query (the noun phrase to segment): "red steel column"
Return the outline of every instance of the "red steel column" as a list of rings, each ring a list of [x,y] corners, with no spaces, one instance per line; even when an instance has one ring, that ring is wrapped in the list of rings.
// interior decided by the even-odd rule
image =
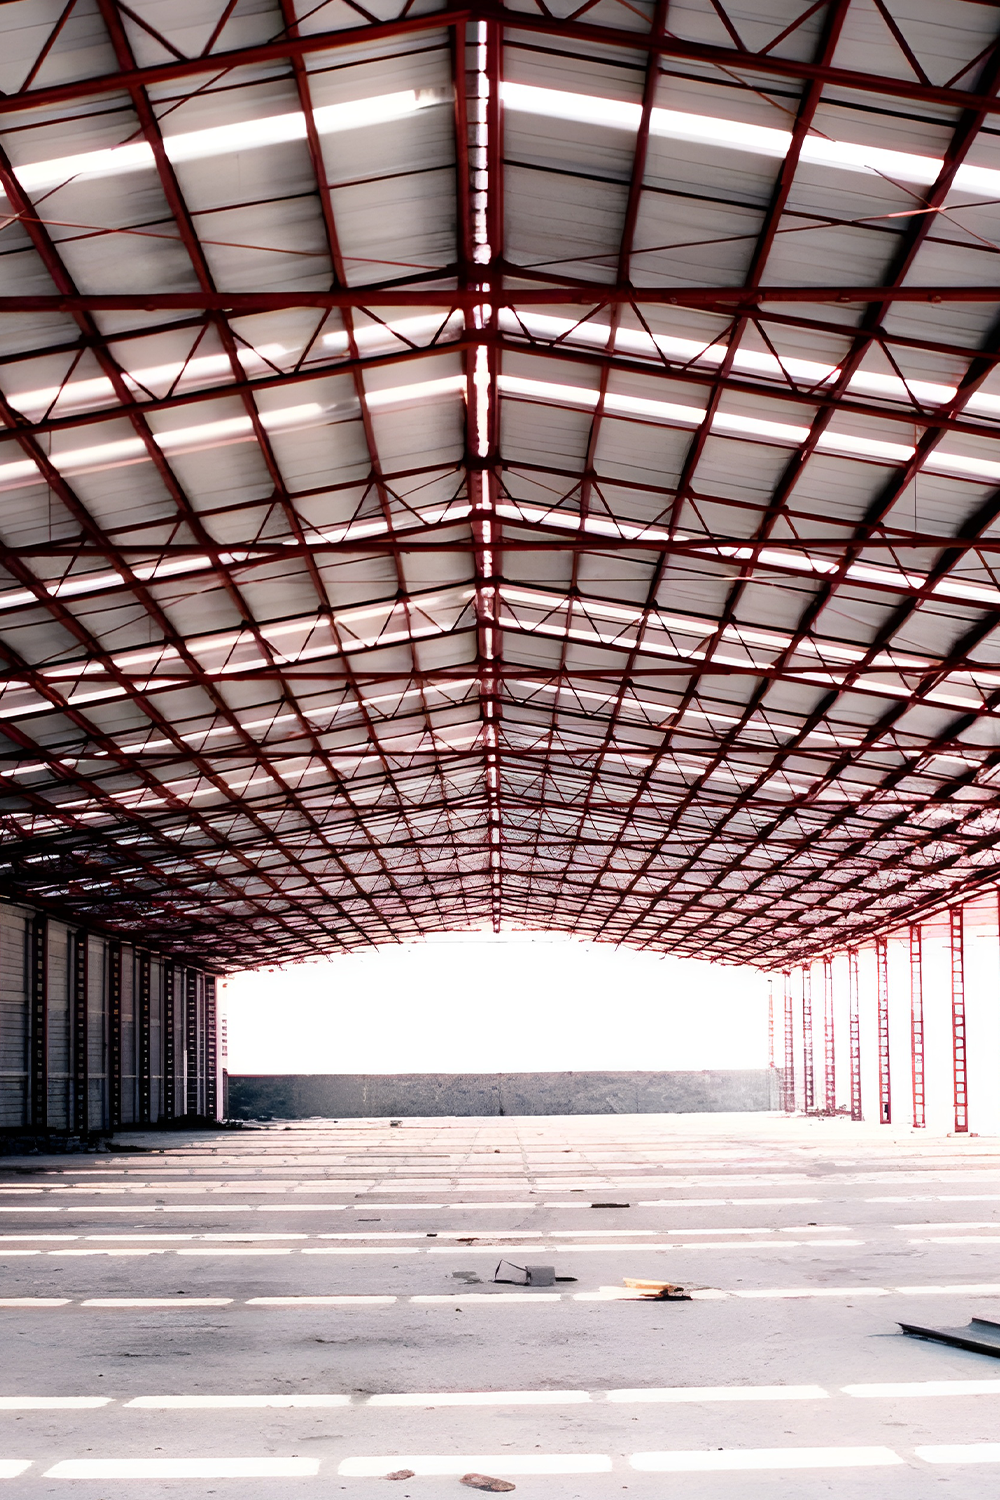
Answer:
[[[795,1112],[794,1051],[793,1026],[793,1004],[790,971],[783,971],[784,987],[784,1095],[783,1107],[786,1112]]]
[[[814,1054],[812,1008],[811,972],[810,966],[803,966],[801,971],[802,975],[802,1018],[803,1040],[804,1090],[803,1108],[807,1113],[815,1109]]]
[[[949,909],[952,986],[952,1021],[953,1041],[955,1133],[968,1133],[968,1117],[964,967],[964,932],[963,907],[959,905]]]
[[[849,1020],[850,1042],[851,1119],[859,1121],[863,1119],[862,1108],[860,1050],[859,989],[858,956],[857,949],[850,949],[848,953],[849,973]]]
[[[70,936],[70,980],[72,1015],[73,1124],[74,1133],[85,1136],[89,1130],[89,939],[86,930],[80,930]]]
[[[44,1132],[48,1127],[49,1055],[48,996],[48,918],[41,913],[31,919],[28,929],[29,1041],[29,1125]]]
[[[823,958],[824,1008],[824,1060],[825,1110],[831,1114],[836,1112],[836,1074],[832,960],[828,957]]]
[[[909,945],[911,988],[911,1046],[912,1068],[913,1124],[916,1129],[926,1126],[925,1109],[924,1033],[923,1018],[922,967],[922,929],[918,924],[909,928]]]
[[[879,937],[876,941],[878,980],[878,1038],[880,1123],[891,1123],[891,1085],[889,1039],[889,1005],[887,959],[887,940]]]

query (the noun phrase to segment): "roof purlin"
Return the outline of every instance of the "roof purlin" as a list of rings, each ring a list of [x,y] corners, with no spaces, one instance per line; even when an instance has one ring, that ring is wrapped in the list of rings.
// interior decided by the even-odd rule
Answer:
[[[828,0],[775,20],[771,48],[823,11],[812,63],[745,50],[721,0],[714,7],[733,47],[679,41],[664,30],[662,5],[647,32],[486,6],[302,37],[294,0],[275,0],[279,36],[240,53],[241,89],[268,78],[296,91],[333,274],[330,291],[279,291],[239,292],[219,291],[164,146],[148,89],[188,78],[195,93],[238,54],[185,59],[165,20],[166,68],[136,68],[115,0],[98,3],[199,287],[191,293],[78,294],[32,203],[9,172],[10,201],[58,289],[50,297],[0,298],[0,315],[69,313],[82,336],[52,341],[71,358],[92,350],[115,404],[33,422],[5,406],[6,433],[39,470],[40,484],[19,464],[10,516],[35,514],[47,486],[59,525],[4,537],[0,557],[15,587],[0,607],[23,651],[6,653],[1,854],[11,854],[6,890],[83,920],[174,925],[178,951],[203,953],[214,938],[225,962],[260,962],[267,930],[288,957],[480,920],[561,923],[587,935],[764,962],[859,939],[978,882],[999,828],[990,723],[1000,712],[989,653],[1000,601],[993,412],[988,395],[1000,345],[959,330],[958,303],[996,303],[992,285],[947,285],[951,247],[935,242],[938,285],[911,285],[935,215],[920,215],[887,271],[825,287],[763,285],[814,109],[849,79],[873,118],[889,99],[964,109],[935,188],[912,195],[940,209],[995,100],[998,50],[972,25],[978,55],[946,86],[883,7],[917,82],[834,67],[837,30],[853,21],[858,0]],[[653,96],[664,57],[805,83],[791,150],[783,156],[744,286],[628,285]],[[502,82],[505,39],[533,31],[599,72],[600,48],[621,40],[647,73],[612,287],[517,268],[515,231],[503,229]],[[317,54],[354,66],[341,48],[381,41],[404,80],[409,35],[451,54],[461,244],[408,255],[425,269],[365,288],[347,288],[310,89],[340,86]],[[466,371],[465,454],[421,466],[421,446],[393,452],[399,483],[382,474],[369,396],[443,347],[363,355],[352,328],[404,308],[465,312],[466,332],[445,346]],[[276,441],[261,418],[278,392],[338,376],[348,379],[358,406],[336,416],[363,433],[367,472],[297,489],[284,470],[297,439]],[[682,332],[704,311],[729,326],[727,355],[714,369],[584,347],[501,331],[500,308],[571,309],[619,328],[661,327],[672,303]],[[101,312],[140,315],[121,343],[162,326],[218,337],[230,363],[221,383],[143,400],[96,321]],[[195,474],[154,438],[151,416],[238,408],[266,480],[206,506]],[[343,312],[348,355],[249,376],[239,361],[234,319],[311,309]],[[146,499],[124,520],[80,500],[102,487],[100,458],[76,484],[66,436],[114,419],[136,433],[146,467],[120,490]],[[754,326],[770,353],[850,348],[820,385],[741,374],[735,356]],[[880,348],[899,379],[945,379],[955,398],[903,402],[850,390],[852,375]],[[508,394],[501,377],[535,359],[551,382],[576,363],[584,410]],[[484,30],[489,161],[470,163],[465,68]],[[856,433],[858,465],[829,459],[850,504],[823,508],[820,437],[838,415]],[[706,414],[668,426],[627,408],[627,391],[654,394],[704,390]],[[475,266],[470,235],[472,171],[486,170],[490,266]],[[786,424],[714,443],[713,416],[750,411]],[[105,84],[83,79],[30,92],[32,109],[94,96]],[[934,525],[904,519],[900,503],[918,477],[934,486]],[[860,433],[910,437],[916,452],[882,483],[875,468],[900,450],[868,444]],[[474,424],[477,367],[489,372],[485,452]],[[698,506],[695,535],[655,536],[690,500]],[[741,482],[713,481],[709,456],[725,451]],[[650,456],[689,446],[675,480]],[[532,432],[587,432],[577,441],[532,447]],[[378,171],[351,172],[377,213]],[[39,80],[64,35],[53,31],[32,67]],[[55,379],[64,404],[78,375],[63,363]],[[854,297],[843,322],[809,314]],[[25,784],[13,779],[19,752],[39,766]],[[118,842],[123,825],[139,839],[136,865]],[[108,241],[108,263],[130,252],[127,240]],[[419,415],[381,420],[417,434]],[[161,97],[167,112],[188,102],[177,89]],[[476,509],[461,515],[463,471]],[[823,217],[828,230],[854,222],[848,213]],[[161,485],[173,509],[152,508]]]

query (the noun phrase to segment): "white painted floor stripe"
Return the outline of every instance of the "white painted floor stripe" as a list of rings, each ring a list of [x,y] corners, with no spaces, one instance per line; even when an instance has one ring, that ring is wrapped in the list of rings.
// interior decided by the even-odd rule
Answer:
[[[423,1250],[414,1247],[402,1246],[351,1246],[347,1247],[325,1247],[307,1248],[300,1252],[304,1255],[334,1255],[343,1256],[366,1255],[383,1255],[398,1256],[423,1254]],[[448,1246],[444,1253],[456,1254],[456,1247]],[[497,1249],[505,1248],[523,1250],[524,1246],[504,1246]]]
[[[192,1458],[132,1458],[63,1460],[45,1471],[44,1477],[75,1479],[134,1479],[291,1477],[314,1476],[319,1472],[319,1460],[296,1457],[237,1457],[231,1458],[196,1457]]]
[[[171,1253],[164,1247],[160,1248],[156,1247],[128,1248],[120,1247],[67,1249],[44,1252],[51,1256],[64,1257],[123,1256],[138,1256],[161,1255]]]
[[[961,1445],[922,1445],[915,1449],[916,1455],[931,1464],[1000,1463],[1000,1443],[980,1443]]]
[[[563,1294],[531,1290],[520,1293],[455,1294],[404,1296],[366,1296],[362,1295],[263,1297],[246,1299],[245,1306],[349,1305],[403,1301],[412,1303],[445,1304],[468,1300],[483,1304],[515,1300],[527,1302],[573,1301],[577,1302],[640,1301],[635,1292],[621,1286],[601,1286],[597,1290]],[[903,1295],[1000,1296],[1000,1283],[884,1287],[871,1286],[734,1289],[708,1288],[692,1290],[689,1295],[693,1300],[758,1299],[802,1299],[830,1297],[889,1296],[894,1292]],[[94,1308],[226,1306],[234,1302],[233,1298],[178,1297],[113,1297],[85,1299],[75,1305]],[[0,1299],[0,1308],[36,1309],[62,1308],[71,1305],[71,1298],[14,1297]],[[505,1247],[473,1247],[461,1247],[468,1253],[482,1252],[492,1256]],[[397,1255],[419,1253],[404,1246],[382,1252]]]
[[[989,1229],[1000,1230],[1000,1221],[946,1222],[912,1221],[914,1222],[892,1225],[895,1229],[903,1231],[924,1230],[928,1231],[939,1230],[955,1231],[960,1230],[978,1230]]]
[[[1000,1379],[988,1380],[965,1380],[958,1379],[950,1381],[886,1382],[842,1386],[843,1393],[853,1397],[866,1398],[931,1397],[978,1395],[983,1394],[1000,1395]]]
[[[558,1405],[591,1403],[592,1393],[576,1390],[538,1391],[513,1391],[440,1393],[392,1394],[375,1395],[367,1398],[366,1405],[377,1407],[477,1407],[499,1405]]]
[[[419,1476],[459,1476],[469,1471],[493,1474],[502,1477],[509,1475],[567,1475],[611,1472],[612,1462],[608,1456],[599,1454],[505,1454],[486,1455],[398,1455],[348,1458],[341,1462],[337,1472],[344,1477],[381,1477],[398,1470],[409,1469]]]
[[[861,1286],[855,1287],[818,1288],[758,1289],[748,1290],[740,1289],[731,1291],[731,1295],[746,1299],[787,1299],[840,1296],[876,1296],[889,1295],[889,1289],[881,1287]]]
[[[234,1299],[229,1297],[213,1298],[199,1298],[187,1296],[165,1298],[116,1298],[112,1297],[86,1299],[79,1304],[83,1307],[98,1308],[141,1308],[168,1307],[175,1310],[196,1307],[218,1307],[230,1305]]]
[[[0,1298],[0,1307],[15,1308],[27,1308],[42,1307],[47,1308],[62,1307],[68,1305],[72,1299],[66,1298],[22,1297],[12,1297],[8,1298]]]
[[[256,1297],[247,1300],[246,1306],[293,1306],[368,1305],[396,1303],[399,1299],[394,1295],[361,1295],[345,1294],[343,1295],[316,1295]]]
[[[291,1255],[294,1251],[289,1247],[262,1246],[247,1247],[202,1245],[195,1248],[179,1248],[171,1252],[162,1251],[158,1253],[172,1253],[182,1256],[281,1256]],[[310,1253],[306,1251],[294,1253]]]
[[[910,1295],[973,1295],[978,1296],[991,1295],[1000,1295],[1000,1283],[930,1285],[922,1286],[897,1286],[894,1290],[900,1293]]]
[[[0,1411],[94,1409],[110,1405],[114,1398],[98,1396],[0,1396]]]
[[[438,1295],[421,1295],[409,1297],[408,1301],[417,1304],[446,1304],[451,1305],[457,1302],[468,1303],[497,1303],[526,1302],[549,1303],[562,1301],[562,1294],[537,1291],[477,1294],[473,1293],[462,1293]]]
[[[129,1408],[169,1410],[210,1409],[266,1409],[329,1408],[349,1406],[352,1398],[348,1395],[295,1395],[274,1394],[270,1395],[225,1395],[215,1396],[201,1395],[140,1396],[127,1401],[124,1405]]]
[[[23,1473],[32,1466],[32,1460],[19,1460],[7,1459],[0,1461],[0,1479],[19,1477]]]
[[[140,1231],[135,1233],[103,1234],[90,1234],[84,1237],[89,1242],[153,1241],[174,1243],[196,1241],[213,1244],[226,1241],[250,1244],[262,1241],[308,1240],[310,1236],[303,1232],[279,1232],[273,1233],[248,1231],[230,1232],[145,1233]]]
[[[828,1398],[828,1393],[824,1388],[814,1385],[799,1386],[738,1386],[714,1387],[644,1388],[613,1390],[607,1391],[607,1401],[614,1403],[668,1403],[811,1400]]]
[[[143,1256],[159,1254],[235,1256],[324,1255],[484,1254],[549,1250],[555,1253],[616,1253],[640,1250],[691,1252],[703,1251],[774,1250],[856,1247],[867,1243],[857,1239],[834,1239],[738,1241],[666,1241],[637,1238],[628,1243],[597,1240],[582,1244],[546,1243],[555,1240],[555,1234],[516,1234],[513,1240],[499,1238],[508,1232],[482,1230],[466,1235],[459,1232],[427,1234],[423,1231],[400,1235],[399,1239],[440,1239],[446,1242],[438,1245],[372,1245],[366,1242],[335,1246],[296,1247],[222,1246],[205,1243],[188,1248],[159,1247],[132,1243],[145,1240],[241,1240],[241,1235],[200,1236],[196,1234],[155,1236],[147,1234],[85,1237],[90,1241],[101,1238],[125,1242],[100,1248],[20,1249],[0,1248],[0,1260],[44,1254],[63,1258],[105,1256]],[[911,1239],[909,1243],[962,1243],[967,1239],[995,1243],[1000,1235],[926,1239]],[[318,1237],[369,1241],[383,1236],[344,1236]],[[257,1238],[310,1238],[302,1234],[295,1236],[248,1236],[248,1241]],[[644,1236],[655,1231],[636,1232]]]
[[[781,1205],[810,1205],[819,1203],[824,1200],[813,1197],[789,1197],[771,1198],[723,1198],[701,1199],[684,1198],[674,1199],[640,1200],[635,1206],[640,1207],[669,1208],[684,1208],[704,1206],[738,1206],[751,1204],[772,1206]],[[550,1207],[557,1207],[571,1206],[565,1204],[546,1204]]]
[[[429,1231],[423,1230],[355,1232],[340,1233],[322,1232],[316,1237],[325,1241],[359,1241],[439,1238],[451,1240],[472,1237],[535,1239],[546,1237],[542,1231],[521,1231],[504,1228],[487,1228],[476,1231],[467,1229]],[[629,1232],[648,1235],[657,1234],[657,1229]]]
[[[692,1451],[656,1451],[635,1453],[630,1460],[632,1468],[647,1472],[690,1472],[838,1468],[900,1465],[905,1462],[892,1448],[874,1447],[838,1447],[698,1450]]]
[[[914,1238],[909,1239],[910,1244],[940,1244],[1000,1243],[1000,1233],[995,1233],[990,1235],[978,1234],[955,1235]]]

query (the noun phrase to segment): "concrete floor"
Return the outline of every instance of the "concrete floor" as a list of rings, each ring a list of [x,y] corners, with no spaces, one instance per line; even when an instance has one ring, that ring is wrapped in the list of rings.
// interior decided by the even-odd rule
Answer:
[[[1000,1140],[932,1138],[879,1126],[761,1116],[640,1116],[275,1123],[239,1132],[120,1135],[111,1156],[0,1158],[1,1495],[77,1494],[85,1500],[221,1495],[247,1500],[379,1495],[421,1500],[467,1494],[457,1475],[472,1468],[511,1478],[525,1500],[742,1496],[754,1500],[993,1496],[1000,1481],[1000,1362],[901,1336],[898,1317],[961,1325],[976,1313],[1000,1317]],[[488,1280],[499,1257],[547,1262],[579,1280],[542,1291],[495,1286]],[[672,1305],[618,1300],[626,1275],[676,1279],[705,1293]],[[419,1471],[410,1481],[376,1477],[405,1467]]]

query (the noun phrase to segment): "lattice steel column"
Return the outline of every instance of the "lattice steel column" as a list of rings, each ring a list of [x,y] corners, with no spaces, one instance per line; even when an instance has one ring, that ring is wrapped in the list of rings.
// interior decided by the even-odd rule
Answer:
[[[33,918],[28,931],[29,1035],[30,1063],[30,1106],[29,1123],[33,1128],[45,1130],[48,1122],[48,1019],[47,984],[47,918],[39,914]]]
[[[164,960],[162,967],[162,985],[163,999],[162,1022],[163,1074],[163,1119],[169,1121],[176,1117],[176,1042],[175,1019],[175,967],[172,960]]]
[[[197,971],[191,968],[187,968],[184,975],[186,1075],[186,1116],[197,1116],[199,1099],[198,1036]]]
[[[925,1127],[925,1084],[922,973],[922,928],[918,925],[912,925],[909,929],[909,946],[911,993],[911,1047],[912,1069],[913,1123],[915,1128]]]
[[[216,981],[214,976],[206,975],[204,979],[204,1024],[206,1061],[205,1074],[205,1114],[211,1120],[217,1119],[217,1069],[218,1059]]]
[[[794,1054],[793,1019],[793,1000],[791,986],[791,976],[789,971],[783,971],[784,989],[784,1034],[783,1109],[787,1112],[794,1112],[795,1106]]]
[[[828,956],[823,961],[824,1005],[824,1062],[825,1108],[828,1113],[836,1113],[836,1073],[832,962]]]
[[[80,931],[71,936],[71,978],[73,1101],[73,1130],[84,1136],[89,1129],[89,941],[86,932]]]
[[[887,940],[879,937],[876,941],[878,1000],[878,1038],[880,1123],[891,1123],[891,1084],[889,1030],[889,1008],[887,946]]]
[[[964,973],[964,911],[962,905],[949,908],[952,993],[953,1064],[954,1068],[954,1128],[956,1133],[968,1133],[966,1028]]]
[[[802,975],[802,1020],[803,1042],[804,1092],[804,1109],[807,1113],[815,1109],[814,1047],[812,1008],[811,972],[810,966],[803,966],[801,971]]]
[[[850,949],[848,953],[849,983],[850,1078],[851,1082],[851,1120],[859,1121],[863,1119],[862,1105],[860,1044],[859,989],[858,954],[857,949]]]
[[[121,943],[111,940],[107,945],[108,998],[108,1089],[109,1123],[111,1130],[121,1125],[122,1088],[122,1028]]]
[[[136,954],[136,981],[137,985],[136,1010],[139,1112],[140,1123],[148,1125],[151,1121],[151,962],[149,953],[144,951]]]

